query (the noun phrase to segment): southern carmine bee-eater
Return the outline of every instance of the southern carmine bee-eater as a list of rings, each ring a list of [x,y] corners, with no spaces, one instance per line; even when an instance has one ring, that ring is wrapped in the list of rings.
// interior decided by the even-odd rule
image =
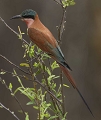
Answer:
[[[31,9],[28,9],[24,11],[19,15],[14,16],[10,19],[20,19],[26,23],[28,28],[28,34],[32,42],[36,44],[41,50],[45,52],[55,60],[56,60],[63,72],[66,76],[69,81],[72,85],[74,89],[76,89],[83,101],[92,115],[93,115],[93,114],[85,100],[78,89],[72,77],[69,72],[71,71],[71,69],[67,63],[66,62],[63,54],[56,40],[52,34],[41,22],[39,18],[37,13]]]

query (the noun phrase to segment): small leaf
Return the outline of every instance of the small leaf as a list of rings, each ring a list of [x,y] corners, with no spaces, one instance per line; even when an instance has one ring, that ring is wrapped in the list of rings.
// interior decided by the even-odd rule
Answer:
[[[73,0],[62,0],[63,7],[65,8],[72,5],[75,5],[75,1]]]
[[[19,113],[23,113],[23,111],[22,110],[18,110]]]
[[[2,68],[0,74],[2,74],[2,75],[6,73]]]
[[[47,66],[46,70],[49,75],[51,75],[51,72],[49,68]]]
[[[27,112],[26,114],[25,112],[26,116],[25,120],[29,120],[29,116]]]
[[[38,47],[37,46],[38,53],[41,53],[43,51]]]
[[[54,70],[54,69],[59,67],[59,66],[55,60],[51,65],[52,70]]]
[[[25,63],[20,63],[20,67],[21,66],[29,67],[29,64]]]
[[[38,110],[40,108],[38,106],[34,106],[32,107]]]
[[[26,33],[22,33],[20,27],[18,26],[19,33],[18,36],[21,41],[22,39],[22,35]]]
[[[48,59],[46,58],[51,58],[48,54],[44,53],[42,54],[41,55],[43,60]]]
[[[2,75],[6,73],[7,72],[0,72],[1,75],[2,73]]]
[[[50,115],[51,114],[47,113],[43,115],[47,118],[51,117],[50,116]]]
[[[27,105],[31,105],[35,103],[34,101],[31,101],[26,104]]]
[[[36,68],[39,67],[40,64],[36,62],[32,65]]]
[[[1,105],[0,108],[3,108]]]
[[[65,84],[63,84],[63,86],[68,88],[71,87]]]
[[[52,120],[58,117],[59,116],[52,116],[47,120]]]
[[[28,52],[29,54],[30,59],[31,58],[34,57],[34,53],[35,45],[34,45],[30,47]]]
[[[9,85],[9,89],[12,90],[12,86],[13,87],[11,82]]]

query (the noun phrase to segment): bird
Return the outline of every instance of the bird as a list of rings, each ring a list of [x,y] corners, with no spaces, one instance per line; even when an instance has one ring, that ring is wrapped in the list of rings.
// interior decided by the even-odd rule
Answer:
[[[78,93],[82,99],[84,103],[88,109],[89,111],[92,115],[94,118],[94,116],[90,108],[82,95],[77,86],[73,78],[70,73],[70,71],[72,71],[71,67],[68,65],[66,61],[59,45],[57,41],[52,34],[48,28],[44,26],[42,22],[41,22],[37,13],[37,12],[31,9],[27,9],[25,10],[20,14],[14,16],[10,18],[13,19],[20,19],[25,22],[27,26],[28,32],[29,37],[32,42],[37,45],[40,49],[46,53],[58,63],[61,69],[73,87],[73,88],[77,90]]]

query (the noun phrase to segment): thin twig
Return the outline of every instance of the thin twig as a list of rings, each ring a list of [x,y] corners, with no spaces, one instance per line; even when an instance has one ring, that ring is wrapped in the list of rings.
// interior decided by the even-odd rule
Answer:
[[[60,46],[62,40],[62,36],[64,31],[65,25],[64,27],[65,22],[65,18],[66,8],[63,7],[63,4],[62,7],[63,12],[62,17],[58,30],[58,42]],[[65,112],[65,107],[64,96],[63,83],[63,74],[61,69],[60,73],[60,77],[61,87],[62,99],[63,105],[62,103],[63,114],[64,116]],[[62,0],[60,0],[60,1],[62,5]]]
[[[62,69],[60,72],[60,76],[61,88],[62,98],[62,102],[63,104],[62,103],[63,114],[65,114],[65,108],[64,95],[63,82],[63,78]]]
[[[65,18],[66,8],[63,8],[63,13],[62,17],[58,30],[58,37],[59,41],[58,39],[59,45],[61,43],[62,39],[62,37],[64,29],[65,25],[64,27],[65,22]]]
[[[21,35],[15,31],[6,23],[2,17],[0,17],[0,20],[5,24],[7,28],[11,30],[12,32],[18,36]],[[29,44],[26,40],[22,38],[23,42],[25,42],[28,46]]]
[[[1,69],[1,72],[4,72],[10,74],[14,77],[19,77],[23,78],[28,79],[27,76],[23,75],[19,75],[12,72],[6,71],[8,70]]]
[[[54,0],[52,1],[54,1],[58,4],[62,6],[61,0],[60,1]]]
[[[4,80],[2,80],[1,76],[0,78],[0,82],[1,80],[2,84],[6,85],[5,86],[10,92],[17,102],[21,109],[24,115],[26,116],[26,115],[23,108],[21,104],[13,92],[12,89],[10,89],[7,85]],[[5,72],[7,72],[6,70]]]
[[[0,106],[9,112],[11,113],[9,114],[12,114],[17,120],[21,120],[14,114],[14,112],[10,110],[10,109],[6,107],[0,102]]]
[[[1,57],[11,64],[12,65],[19,69],[21,71],[25,73],[26,74],[30,75],[31,74],[22,69],[18,66],[9,60],[4,56],[0,54],[0,58]]]
[[[62,104],[62,102],[57,98],[48,90],[47,90],[45,86],[42,85],[39,81],[36,76],[33,77],[36,79],[34,79],[36,83],[37,83],[45,89],[55,100]],[[14,73],[14,77],[18,76],[19,77],[26,79],[26,78],[26,76],[20,75],[15,75]],[[30,81],[33,82],[33,80],[28,78],[27,79],[28,80]],[[10,74],[11,74],[13,73],[3,70],[6,72]]]

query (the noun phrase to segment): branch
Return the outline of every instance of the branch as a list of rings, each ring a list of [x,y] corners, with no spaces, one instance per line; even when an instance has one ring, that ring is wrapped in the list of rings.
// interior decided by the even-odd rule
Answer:
[[[0,106],[9,112],[11,113],[9,114],[12,114],[17,120],[21,120],[13,113],[15,112],[12,112],[9,108],[5,107],[0,101]]]
[[[65,18],[66,8],[63,8],[63,13],[62,17],[58,30],[58,37],[59,41],[58,39],[59,45],[61,43],[62,39],[62,37],[65,26],[64,27],[65,22]]]
[[[44,86],[40,83],[36,76],[34,76],[35,80],[34,78],[35,81],[34,82],[36,82],[38,84],[48,92],[55,100],[62,104],[62,103],[59,99],[54,96],[54,94],[53,94]],[[15,74],[7,71],[5,70],[2,71],[9,73],[7,74],[13,74],[15,78],[16,76],[26,79],[26,77],[27,76],[17,75]],[[27,80],[32,81],[33,83],[33,80],[28,78],[27,78]]]
[[[52,1],[54,1],[58,4],[62,6],[63,6],[61,0],[60,1],[54,0]]]
[[[7,85],[4,80],[3,81],[1,77],[0,76],[0,80],[3,85],[5,85],[5,87],[9,90],[11,94],[15,99],[19,105],[24,115],[26,116],[26,115],[23,109],[21,104],[13,92],[12,89],[10,89]],[[6,71],[4,72],[9,72],[7,73],[12,74],[10,72]]]
[[[16,67],[18,69],[26,74],[30,75],[31,74],[25,71],[15,64],[9,60],[4,56],[0,54],[0,58],[1,57],[11,64],[12,65]]]
[[[61,4],[62,4],[62,8],[63,12],[62,17],[58,30],[58,40],[59,46],[61,44],[62,40],[62,36],[64,31],[65,25],[64,26],[65,22],[65,20],[66,16],[65,18],[66,9],[67,7],[64,8],[62,2],[62,0],[60,0]],[[61,69],[60,73],[60,77],[61,87],[62,99],[63,105],[62,103],[63,114],[65,114],[65,104],[64,95],[63,82],[63,74]]]
[[[0,20],[5,24],[7,28],[11,30],[12,32],[18,36],[21,35],[15,31],[6,23],[2,17],[0,17]],[[22,38],[23,42],[27,44],[28,46],[29,44],[26,40]]]
[[[60,72],[60,77],[61,87],[62,99],[63,105],[62,103],[63,115],[65,112],[65,104],[64,95],[63,82],[63,78],[62,69]]]

